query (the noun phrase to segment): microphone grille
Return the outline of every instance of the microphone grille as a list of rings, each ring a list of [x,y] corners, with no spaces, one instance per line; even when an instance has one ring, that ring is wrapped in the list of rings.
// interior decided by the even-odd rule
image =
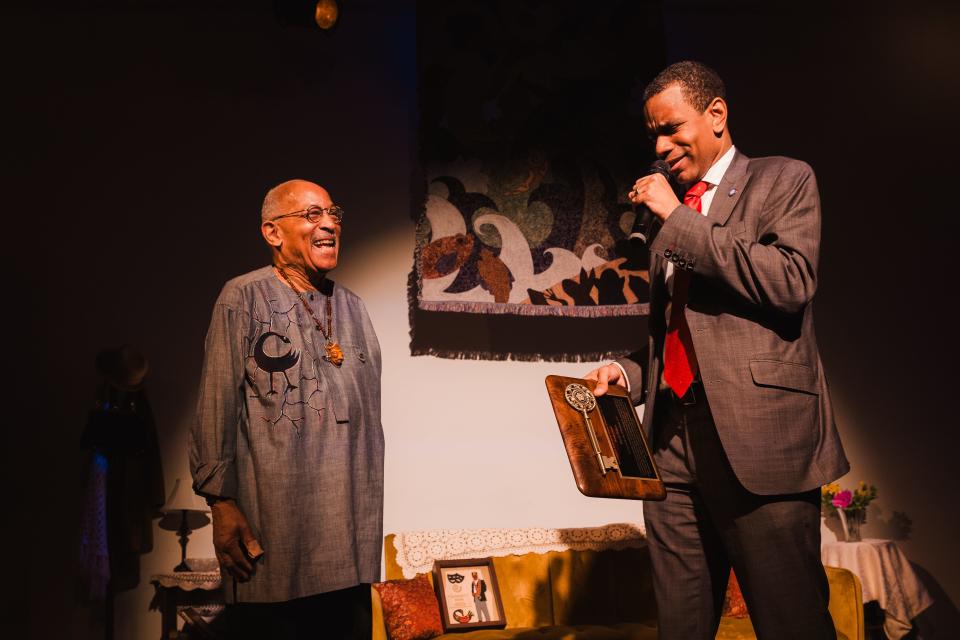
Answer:
[[[655,173],[659,173],[665,176],[668,180],[672,177],[669,171],[669,166],[663,159],[659,159],[651,164],[649,172],[651,174]]]

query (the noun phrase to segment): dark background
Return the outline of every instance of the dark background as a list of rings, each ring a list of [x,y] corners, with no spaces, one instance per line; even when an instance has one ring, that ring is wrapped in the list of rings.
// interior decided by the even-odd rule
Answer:
[[[80,472],[77,443],[96,385],[92,360],[100,346],[130,341],[151,355],[150,389],[158,423],[180,429],[167,437],[171,447],[183,447],[210,306],[224,280],[262,264],[266,255],[251,228],[266,188],[291,176],[322,176],[349,210],[366,212],[363,223],[345,231],[345,242],[358,241],[408,225],[416,151],[415,9],[412,2],[344,1],[341,22],[333,35],[279,26],[268,2],[155,2],[130,0],[3,10],[0,42],[4,74],[4,139],[8,292],[5,306],[7,374],[15,381],[7,404],[5,461],[7,573],[3,625],[30,629],[28,637],[85,637],[73,605]],[[714,66],[727,81],[734,143],[748,155],[782,154],[804,159],[816,169],[825,213],[817,308],[819,340],[853,470],[845,485],[865,479],[878,485],[885,509],[872,511],[866,535],[897,537],[938,600],[929,615],[930,637],[952,637],[958,627],[960,587],[956,416],[957,340],[950,311],[957,291],[951,267],[957,230],[958,9],[952,5],[800,3],[788,10],[760,2],[691,2],[665,2],[661,8],[666,60],[698,58]],[[537,2],[517,2],[518,9],[536,13]]]

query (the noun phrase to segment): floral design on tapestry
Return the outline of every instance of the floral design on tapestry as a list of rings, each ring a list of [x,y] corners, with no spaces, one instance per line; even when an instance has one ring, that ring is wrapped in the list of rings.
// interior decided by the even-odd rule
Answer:
[[[630,315],[646,312],[649,291],[645,249],[632,248],[625,239],[635,215],[601,166],[552,159],[544,152],[533,150],[520,163],[499,163],[497,172],[485,168],[480,161],[459,161],[449,166],[435,167],[429,176],[426,205],[418,227],[417,262],[419,281],[418,304],[422,309],[534,315]]]

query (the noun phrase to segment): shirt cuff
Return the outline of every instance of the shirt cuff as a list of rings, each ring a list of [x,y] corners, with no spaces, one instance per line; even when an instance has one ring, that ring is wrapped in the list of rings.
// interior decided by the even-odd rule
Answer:
[[[631,389],[630,384],[629,378],[625,370],[621,364],[613,360],[610,364],[614,365],[621,371],[622,378],[625,383],[624,385],[629,393]]]
[[[213,498],[233,498],[236,494],[236,483],[235,468],[232,461],[219,461],[211,463],[199,463],[193,473],[193,488],[196,493],[206,499]]]

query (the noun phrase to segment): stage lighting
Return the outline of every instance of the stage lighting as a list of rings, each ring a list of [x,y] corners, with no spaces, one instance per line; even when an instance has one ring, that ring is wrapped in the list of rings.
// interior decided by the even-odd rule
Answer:
[[[332,28],[337,22],[339,11],[336,0],[318,0],[315,6],[314,18],[317,25],[322,29],[327,30]]]
[[[279,22],[286,27],[302,27],[314,29],[318,27],[325,31],[332,31],[337,23],[340,12],[340,8],[336,0],[273,0],[276,15]]]

